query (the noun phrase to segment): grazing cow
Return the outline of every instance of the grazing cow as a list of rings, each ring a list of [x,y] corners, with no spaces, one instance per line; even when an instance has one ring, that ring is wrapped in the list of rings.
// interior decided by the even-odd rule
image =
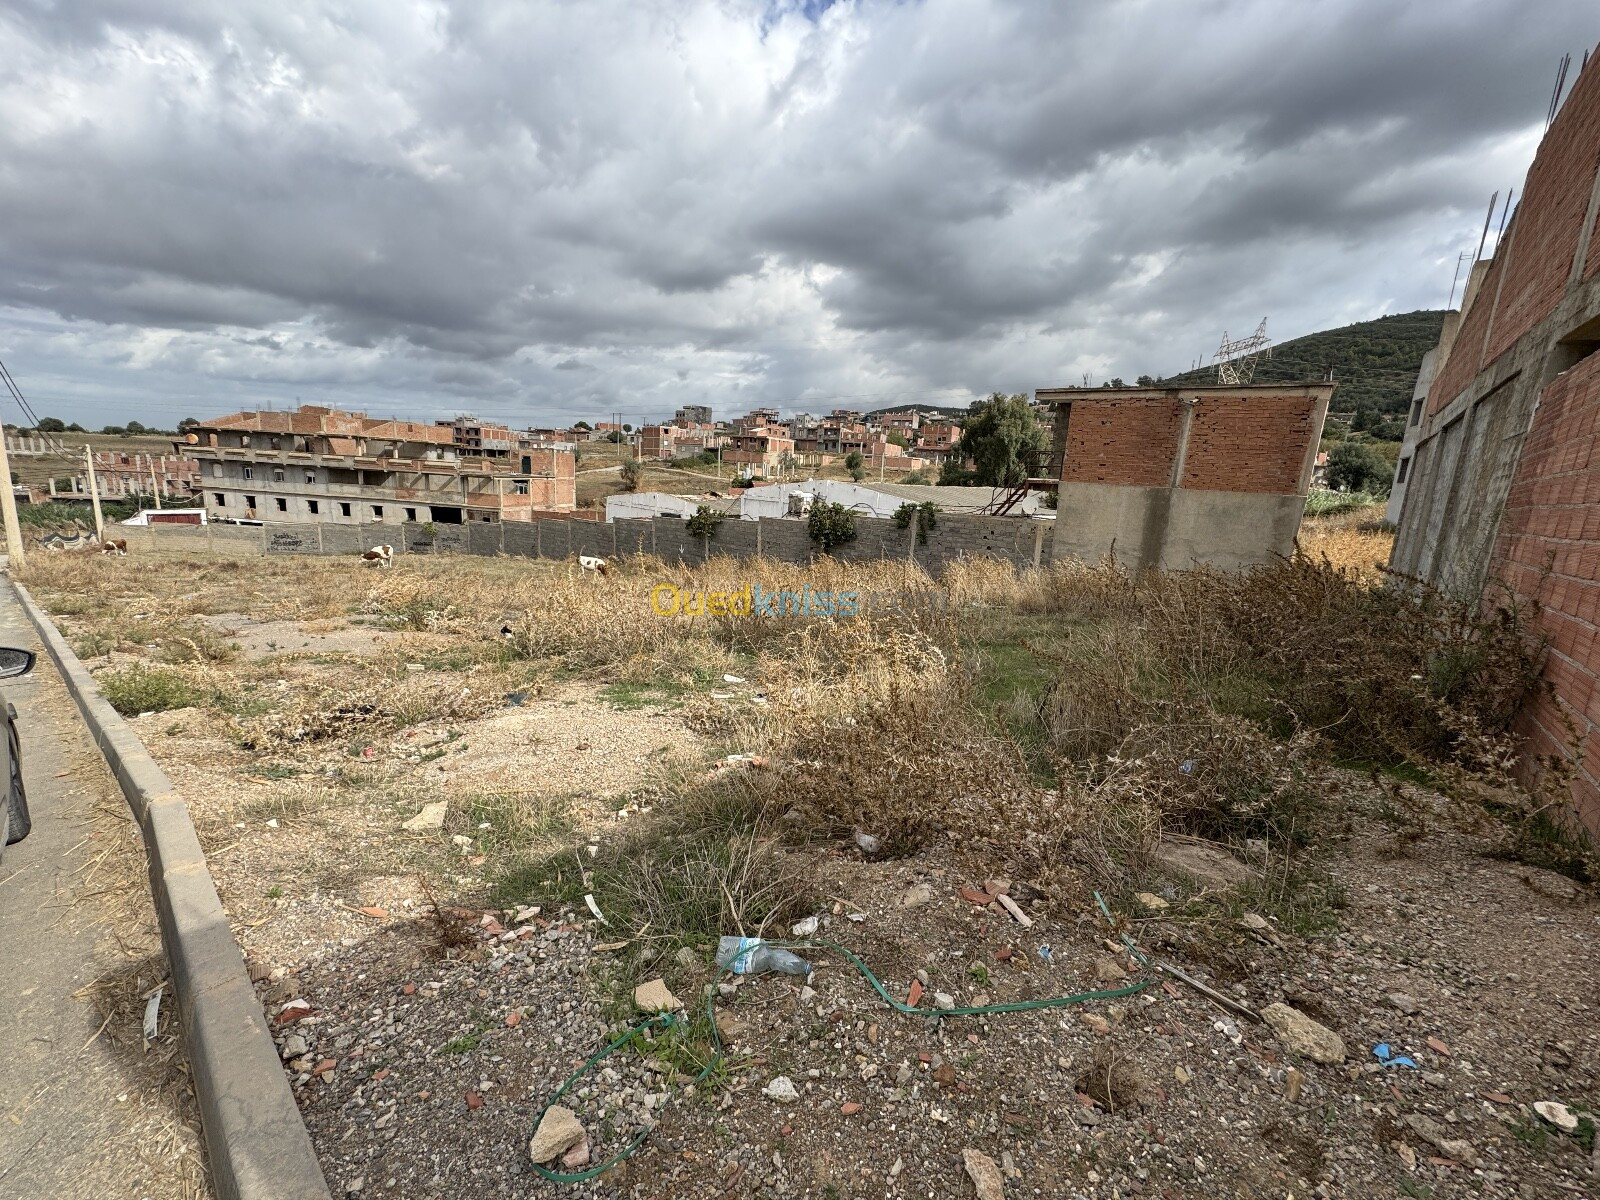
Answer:
[[[514,631],[509,624],[504,624],[500,631],[500,636],[504,639],[509,641],[514,639],[515,635]]]
[[[604,577],[608,574],[607,561],[603,558],[579,554],[578,559],[580,567],[586,572],[592,572]]]
[[[376,546],[361,553],[361,559],[365,565],[386,568],[392,566],[393,556],[393,547],[387,544]]]
[[[126,539],[116,538],[102,541],[100,549],[102,554],[121,557],[127,555],[127,546]]]

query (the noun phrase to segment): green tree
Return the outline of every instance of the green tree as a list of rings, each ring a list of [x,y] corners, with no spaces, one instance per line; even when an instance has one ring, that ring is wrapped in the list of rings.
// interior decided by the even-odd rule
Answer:
[[[127,423],[125,427],[126,433],[131,436],[138,436],[150,431],[140,422],[135,420]]]
[[[192,429],[200,427],[200,423],[197,418],[189,417],[185,417],[178,422],[177,427],[177,432],[181,434],[186,433]]]
[[[835,547],[855,540],[857,535],[853,513],[843,505],[838,503],[821,502],[812,505],[808,518],[808,535],[824,553],[830,553]]]
[[[628,458],[621,462],[619,468],[623,486],[629,492],[637,491],[642,480],[642,468],[638,459]]]
[[[1352,441],[1342,441],[1329,454],[1327,473],[1328,486],[1336,490],[1354,492],[1363,491],[1387,495],[1393,480],[1393,468],[1371,445]]]
[[[863,455],[858,451],[850,451],[845,458],[845,466],[854,481],[859,482],[865,475]]]
[[[987,400],[973,403],[964,422],[956,457],[961,460],[971,458],[974,463],[973,482],[980,485],[997,486],[1020,483],[1028,476],[1028,452],[1044,450],[1047,437],[1035,418],[1025,393],[1005,395],[996,391]],[[956,471],[962,471],[957,462]]]
[[[37,430],[42,433],[60,433],[66,431],[66,425],[61,419],[53,417],[40,418]]]

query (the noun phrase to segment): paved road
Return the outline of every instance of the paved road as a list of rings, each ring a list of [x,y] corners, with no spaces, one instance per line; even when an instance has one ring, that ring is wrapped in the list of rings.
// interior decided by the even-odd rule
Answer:
[[[103,1031],[104,1011],[84,989],[98,980],[119,978],[141,960],[150,974],[163,970],[148,954],[156,946],[147,891],[132,886],[139,861],[127,852],[132,826],[121,800],[7,582],[0,578],[0,645],[23,646],[42,653],[32,676],[0,684],[0,693],[18,709],[24,776],[33,818],[32,836],[6,849],[0,861],[0,1196],[11,1198],[193,1196],[200,1174],[190,1132],[181,1129],[171,1073],[137,1048],[136,1002],[124,1002]],[[107,927],[106,916],[114,914],[118,928]]]

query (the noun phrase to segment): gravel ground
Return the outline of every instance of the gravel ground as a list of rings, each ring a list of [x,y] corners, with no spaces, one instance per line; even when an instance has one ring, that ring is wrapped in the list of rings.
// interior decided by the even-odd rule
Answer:
[[[290,1074],[334,1188],[356,1196],[972,1196],[962,1152],[976,1148],[1002,1166],[1006,1196],[1600,1196],[1595,1161],[1581,1143],[1533,1113],[1538,1100],[1600,1110],[1600,905],[1563,878],[1493,858],[1440,809],[1426,834],[1399,858],[1393,832],[1355,806],[1351,836],[1330,865],[1350,895],[1336,935],[1305,941],[1276,928],[1199,927],[1157,915],[1132,922],[1140,942],[1255,1010],[1285,1000],[1343,1038],[1345,1059],[1323,1064],[1290,1050],[1272,1029],[1226,1012],[1185,985],[1159,980],[1133,998],[1015,1014],[945,1019],[894,1014],[842,960],[819,950],[811,982],[771,975],[747,979],[716,1000],[734,1066],[723,1086],[674,1093],[647,1049],[612,1055],[571,1100],[599,1162],[647,1123],[660,1122],[637,1155],[591,1184],[556,1185],[532,1175],[527,1142],[547,1096],[616,1030],[618,962],[586,913],[463,914],[460,946],[441,948],[439,924],[418,904],[325,943],[263,984],[269,1013],[302,999],[312,1015],[282,1020]],[[856,949],[899,997],[924,970],[928,989],[963,1004],[1046,997],[1137,982],[1149,973],[1105,944],[1106,929],[1085,898],[1065,897],[1032,905],[1033,928],[959,897],[960,886],[982,886],[970,860],[938,847],[898,862],[864,863],[841,847],[814,863],[819,888],[840,902],[822,913],[822,935]],[[706,963],[657,965],[693,1005],[713,981]],[[1383,1067],[1372,1053],[1380,1042],[1417,1064]],[[783,1104],[766,1093],[779,1075],[793,1083],[797,1099]],[[1114,1069],[1111,1097],[1093,1081]]]

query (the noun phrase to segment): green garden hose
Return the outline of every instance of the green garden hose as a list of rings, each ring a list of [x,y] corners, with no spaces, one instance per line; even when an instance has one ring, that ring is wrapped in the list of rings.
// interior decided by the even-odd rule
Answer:
[[[861,958],[842,946],[826,941],[764,943],[784,949],[824,949],[838,953],[867,979],[887,1005],[899,1013],[938,1018],[976,1016],[1063,1007],[1096,1000],[1112,1000],[1136,995],[1152,985],[1150,979],[1117,989],[1084,992],[1060,997],[972,1007],[929,1009],[911,1006],[894,998]],[[683,1024],[683,1018],[676,1013],[659,1014],[637,1023],[590,1057],[550,1098],[535,1121],[535,1128],[552,1106],[593,1067],[640,1033],[657,1026],[667,1031]],[[633,1155],[652,1130],[647,1128],[603,1164],[575,1173],[561,1173],[536,1163],[532,1169],[541,1177],[559,1183],[588,1182]],[[713,987],[707,996],[706,1007],[714,1050],[704,1069],[691,1081],[696,1086],[708,1076],[723,1057],[720,1036],[715,1019]],[[1141,962],[1149,963],[1124,933],[1123,942]],[[1094,896],[1110,920],[1111,914],[1097,891]],[[668,1092],[668,1103],[680,1087],[675,1083]],[[718,972],[717,981],[730,972],[725,967]]]

